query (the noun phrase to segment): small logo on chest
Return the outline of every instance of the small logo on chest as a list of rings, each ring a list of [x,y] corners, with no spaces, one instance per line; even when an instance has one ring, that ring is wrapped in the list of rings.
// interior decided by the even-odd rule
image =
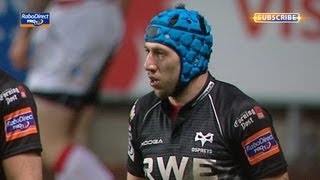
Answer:
[[[200,141],[201,143],[202,148],[194,147],[191,148],[191,152],[197,153],[212,154],[214,150],[210,149],[203,148],[206,142],[213,143],[213,138],[214,134],[210,133],[209,133],[205,135],[204,136],[202,132],[196,132],[195,138],[195,142]]]
[[[147,140],[141,143],[141,146],[150,145],[163,144],[163,143],[162,139],[154,139],[150,140]]]
[[[205,135],[204,136],[202,132],[196,132],[195,141],[195,142],[200,141],[201,141],[202,148],[206,142],[210,142],[211,143],[213,142],[213,138],[214,134],[210,133],[209,133]]]

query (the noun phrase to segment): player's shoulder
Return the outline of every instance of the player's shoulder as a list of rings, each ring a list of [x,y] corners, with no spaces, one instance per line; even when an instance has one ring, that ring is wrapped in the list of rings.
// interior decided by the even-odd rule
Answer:
[[[220,94],[218,95],[224,97],[222,100],[226,100],[230,99],[231,102],[238,103],[247,101],[250,102],[254,102],[255,100],[244,92],[239,88],[235,85],[224,81],[216,80],[216,82],[218,86]]]
[[[221,105],[225,106],[226,107],[222,109],[228,110],[227,109],[231,111],[236,114],[240,113],[245,110],[249,108],[251,108],[257,105],[259,105],[258,104],[255,99],[248,95],[235,85],[230,83],[218,80],[216,80],[217,90],[215,91],[219,94],[216,95],[216,97],[220,97],[215,100]]]
[[[0,71],[0,102],[5,104],[7,106],[17,106],[15,105],[21,106],[28,103],[32,97],[33,99],[32,94],[26,85],[22,82],[9,75],[1,70]]]
[[[154,91],[150,92],[147,94],[143,96],[138,99],[137,98],[136,104],[140,106],[142,106],[146,108],[152,107],[152,106],[160,101],[160,98],[156,96],[154,92],[152,92]]]
[[[235,129],[239,127],[245,128],[249,126],[255,119],[270,119],[271,117],[267,110],[263,107],[256,100],[245,93],[236,86],[232,84],[220,81],[216,81],[216,85],[215,104],[218,116],[219,114],[222,125],[229,131],[231,127],[231,129]]]
[[[147,112],[147,111],[160,102],[160,98],[156,96],[154,92],[153,91],[137,99],[136,100],[133,105],[131,109],[130,119],[132,119],[133,114],[135,115],[139,114],[140,115],[146,114]]]
[[[212,85],[213,88],[210,88],[210,94],[214,97],[216,97],[215,101],[222,101],[225,103],[234,101],[236,97],[241,97],[244,99],[250,99],[250,97],[249,97],[244,93],[236,86],[235,85],[225,81],[218,79],[217,79],[210,74],[209,75],[207,82],[208,86]]]
[[[9,88],[11,88],[16,86],[23,83],[20,82],[16,79],[9,75],[5,72],[1,70],[0,71],[0,92],[2,92]]]
[[[2,97],[5,96],[9,96],[9,95],[17,93],[21,91],[25,92],[29,92],[29,90],[27,86],[22,82],[18,80],[12,76],[1,70],[0,71],[0,94]]]
[[[0,71],[0,92],[5,92],[9,90],[11,90],[17,88],[26,89],[24,90],[29,91],[28,87],[21,81],[17,79],[12,76],[1,70]]]

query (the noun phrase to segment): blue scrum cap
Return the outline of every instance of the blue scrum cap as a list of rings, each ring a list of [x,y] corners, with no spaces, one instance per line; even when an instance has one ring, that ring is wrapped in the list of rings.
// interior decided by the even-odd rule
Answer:
[[[192,10],[187,10],[183,7],[167,10],[162,12],[151,19],[150,23],[147,27],[145,37],[144,35],[145,42],[155,42],[160,43],[169,47],[176,51],[179,56],[181,60],[181,65],[180,80],[179,82],[183,85],[189,83],[191,79],[203,73],[207,70],[210,57],[212,51],[213,37],[210,32],[211,32],[211,28],[203,16],[196,11]]]

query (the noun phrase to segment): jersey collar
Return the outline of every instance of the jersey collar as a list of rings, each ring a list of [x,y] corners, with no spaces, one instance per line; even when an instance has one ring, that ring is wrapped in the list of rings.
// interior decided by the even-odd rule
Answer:
[[[208,77],[205,84],[202,88],[198,95],[194,97],[191,101],[184,105],[180,110],[181,111],[182,111],[193,108],[196,105],[200,102],[211,92],[215,85],[216,79],[209,73]],[[161,101],[162,107],[166,113],[170,114],[172,110],[172,106],[168,98]]]

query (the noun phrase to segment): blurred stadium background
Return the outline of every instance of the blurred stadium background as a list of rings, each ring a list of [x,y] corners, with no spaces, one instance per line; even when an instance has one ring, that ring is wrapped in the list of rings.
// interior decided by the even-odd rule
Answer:
[[[292,179],[320,179],[320,80],[320,1],[314,0],[236,0],[222,1],[212,0],[194,1],[190,0],[180,1],[167,1],[157,0],[153,1],[139,0],[133,0],[130,5],[126,20],[127,28],[124,42],[106,72],[100,89],[101,97],[101,105],[90,130],[90,146],[113,171],[118,179],[125,179],[126,173],[125,165],[127,156],[127,122],[131,106],[134,100],[150,90],[143,68],[144,55],[143,42],[144,29],[151,17],[161,10],[179,2],[185,3],[189,9],[197,9],[206,17],[212,26],[215,41],[209,69],[216,78],[235,84],[245,92],[255,98],[272,113],[277,132],[289,164],[289,169]],[[25,0],[0,0],[0,67],[19,79],[23,81],[25,72],[15,71],[10,65],[7,55],[7,51],[14,31],[19,25],[19,15],[24,4]],[[299,24],[254,24],[251,19],[254,12],[294,12],[299,13],[304,17]]]

